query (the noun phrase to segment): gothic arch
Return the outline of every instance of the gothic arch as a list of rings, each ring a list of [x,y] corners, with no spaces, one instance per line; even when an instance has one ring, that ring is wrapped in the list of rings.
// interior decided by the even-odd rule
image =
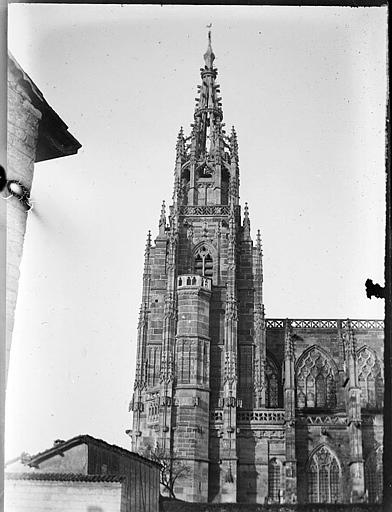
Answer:
[[[311,453],[306,464],[308,500],[311,503],[336,503],[340,501],[342,492],[341,487],[341,482],[342,472],[341,465],[337,456],[331,448],[324,444],[320,444]]]
[[[364,408],[369,408],[382,407],[383,399],[383,382],[381,365],[375,352],[364,344],[357,352],[357,366],[358,384],[361,389],[361,406]]]
[[[313,345],[304,351],[301,355],[295,367],[297,397],[296,402],[298,408],[310,407],[327,408],[331,408],[336,406],[336,384],[337,368],[335,363],[328,353],[323,349],[317,345]]]
[[[202,275],[206,277],[213,278],[215,272],[215,268],[217,260],[216,255],[216,251],[214,247],[210,243],[206,241],[202,241],[195,246],[192,251],[192,259],[193,271],[194,273]]]
[[[380,445],[380,447],[371,451],[366,458],[364,466],[365,486],[365,490],[367,493],[369,503],[382,503],[383,487],[383,449]]]
[[[280,496],[280,491],[282,487],[282,464],[280,460],[274,457],[268,461],[268,501],[274,503],[279,502]]]
[[[266,356],[265,369],[265,399],[266,407],[273,408],[277,408],[281,406],[282,387],[280,366],[277,362],[274,356],[267,350]]]

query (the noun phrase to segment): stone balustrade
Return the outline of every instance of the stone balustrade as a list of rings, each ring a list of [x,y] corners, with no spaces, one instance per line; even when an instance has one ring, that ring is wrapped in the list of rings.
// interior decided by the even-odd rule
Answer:
[[[182,275],[178,276],[177,281],[177,285],[178,289],[182,289],[188,287],[199,287],[211,290],[211,279],[200,275],[192,274],[188,274],[186,275]]]

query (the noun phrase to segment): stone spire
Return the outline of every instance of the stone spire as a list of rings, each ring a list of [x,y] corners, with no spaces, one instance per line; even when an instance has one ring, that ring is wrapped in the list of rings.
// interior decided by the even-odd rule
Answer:
[[[196,157],[202,157],[205,155],[213,155],[215,151],[220,149],[219,138],[221,135],[223,114],[222,109],[221,99],[218,95],[219,91],[219,85],[214,82],[217,76],[217,70],[212,66],[215,59],[211,44],[211,34],[209,31],[208,38],[208,48],[204,55],[205,67],[201,69],[201,74],[202,82],[198,89],[199,96],[196,99],[196,103],[194,117],[195,122],[193,126],[193,144]]]

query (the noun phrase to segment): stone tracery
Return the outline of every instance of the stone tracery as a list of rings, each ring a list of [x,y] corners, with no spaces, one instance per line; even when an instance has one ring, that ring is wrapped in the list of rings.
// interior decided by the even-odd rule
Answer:
[[[373,352],[368,347],[364,346],[359,351],[357,357],[358,379],[358,383],[361,389],[361,406],[364,408],[382,406],[382,381],[381,368],[378,360]]]
[[[309,461],[307,469],[308,481],[308,501],[312,503],[334,503],[339,501],[340,495],[340,485],[341,471],[339,463],[336,456],[324,445],[314,452]]]
[[[297,388],[297,408],[312,407],[334,407],[336,404],[336,394],[335,373],[332,365],[327,355],[317,347],[313,347],[302,355],[297,366],[296,372]]]

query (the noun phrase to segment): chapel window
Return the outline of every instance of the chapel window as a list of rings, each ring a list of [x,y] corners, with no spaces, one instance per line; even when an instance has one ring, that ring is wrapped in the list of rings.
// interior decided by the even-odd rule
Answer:
[[[297,395],[297,408],[303,408],[305,407],[332,408],[336,406],[336,389],[334,371],[328,357],[320,351],[316,346],[309,351],[299,360],[296,371]]]
[[[361,390],[361,405],[363,408],[372,407],[380,407],[382,404],[383,384],[382,379],[381,368],[378,360],[374,353],[366,347],[363,347],[358,353],[357,359],[358,377],[358,383]]]
[[[336,503],[340,500],[341,471],[340,466],[336,457],[327,447],[322,446],[314,453],[307,467],[308,493],[308,501],[312,503]]]

